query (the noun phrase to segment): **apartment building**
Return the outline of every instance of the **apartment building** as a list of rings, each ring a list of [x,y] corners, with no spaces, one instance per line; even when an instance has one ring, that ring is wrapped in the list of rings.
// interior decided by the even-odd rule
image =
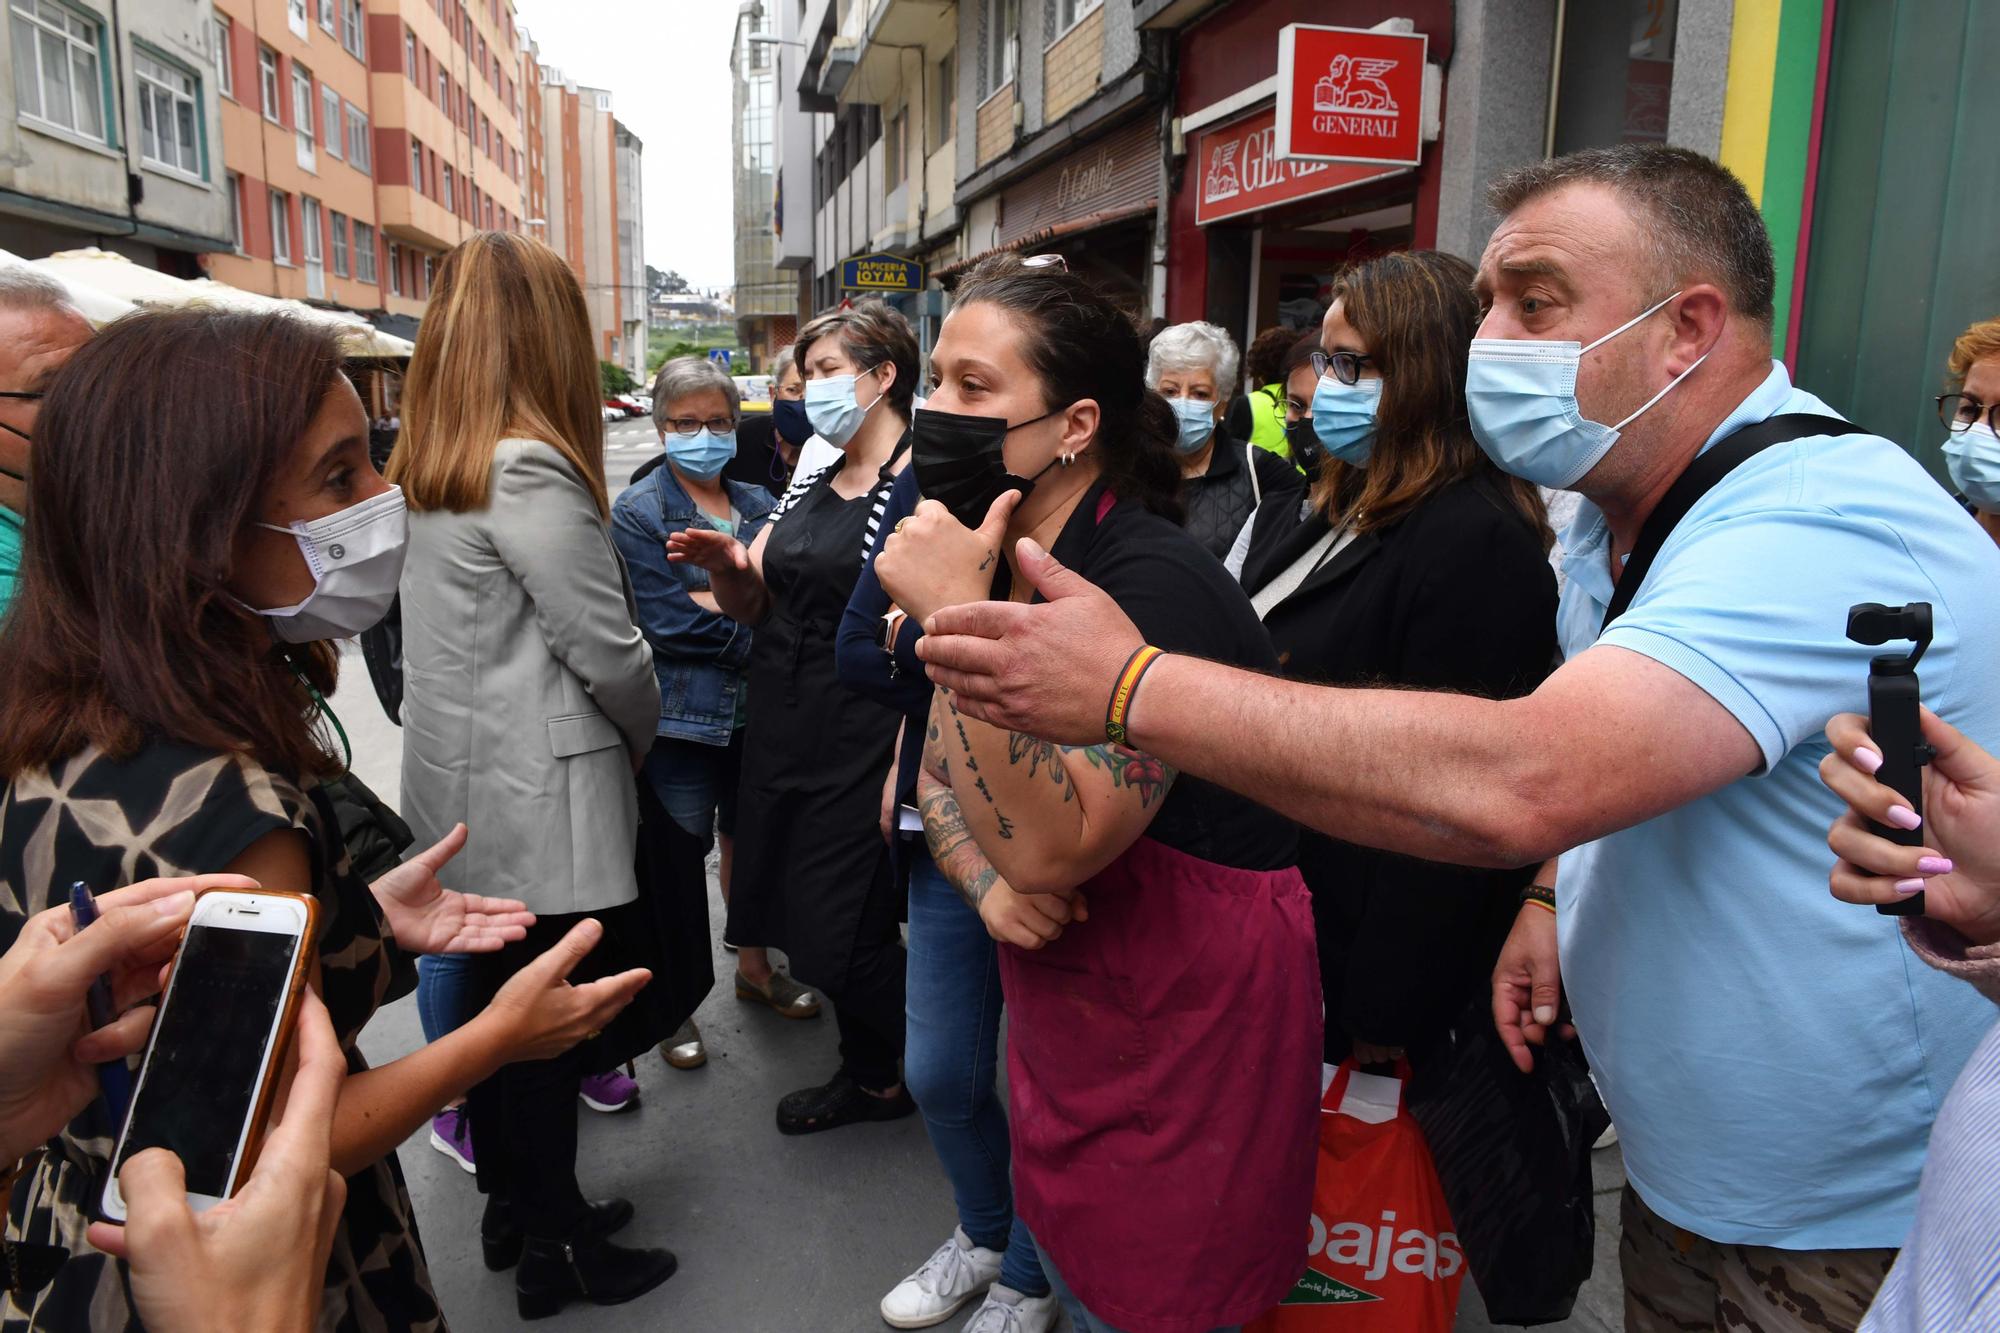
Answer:
[[[210,255],[206,271],[216,280],[248,290],[365,310],[380,306],[381,245],[376,208],[374,131],[369,110],[368,22],[363,0],[216,0],[209,16],[214,79],[220,96],[220,138],[228,199],[230,248]]]
[[[222,149],[217,140],[218,76],[212,62],[209,0],[6,0],[7,22],[0,30],[0,59],[13,77],[0,83],[0,247],[30,259],[65,249],[96,245],[184,277],[197,273],[196,254],[228,246],[231,230]]]
[[[784,227],[777,211],[781,205],[776,143],[777,79],[785,41],[777,39],[772,10],[793,8],[743,0],[739,5],[730,59],[732,75],[732,182],[735,302],[737,333],[752,360],[749,369],[768,370],[770,353],[795,338],[799,303],[799,280],[779,268],[777,252]],[[809,221],[793,233],[811,254]]]
[[[586,274],[581,281],[600,359],[624,363],[623,308],[617,227],[616,125],[610,90],[582,87],[577,90],[578,124],[578,185],[582,227],[582,252]]]
[[[544,66],[540,68],[543,107],[541,122],[546,206],[540,216],[546,220],[542,238],[564,257],[582,284],[591,281],[585,254],[584,232],[580,93],[576,84],[556,68]]]
[[[614,121],[616,192],[617,293],[621,334],[621,363],[636,379],[645,380],[647,370],[649,307],[643,243],[644,227],[641,164],[644,144],[626,125]]]

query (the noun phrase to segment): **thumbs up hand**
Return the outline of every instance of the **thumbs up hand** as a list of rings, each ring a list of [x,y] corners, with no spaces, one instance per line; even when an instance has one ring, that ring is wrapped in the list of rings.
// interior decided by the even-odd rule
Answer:
[[[978,529],[965,528],[939,501],[925,500],[887,535],[875,563],[876,574],[895,604],[920,623],[941,607],[989,599],[1005,546],[1007,526],[1022,497],[1020,491],[1008,490],[994,500]]]

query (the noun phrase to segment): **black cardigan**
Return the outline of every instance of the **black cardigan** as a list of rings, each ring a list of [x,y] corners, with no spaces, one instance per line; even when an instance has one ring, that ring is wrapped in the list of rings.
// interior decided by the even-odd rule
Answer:
[[[1339,685],[1382,684],[1507,698],[1531,692],[1549,672],[1556,653],[1554,576],[1536,533],[1504,499],[1494,481],[1483,475],[1449,485],[1393,526],[1359,536],[1264,617],[1287,677]],[[1535,866],[1506,871],[1470,869],[1395,855],[1309,833],[1301,839],[1300,866],[1313,893],[1326,1007],[1326,1059],[1343,1059],[1353,1038],[1409,1048],[1414,1060],[1490,982],[1491,969]],[[1268,500],[1257,512],[1242,583],[1253,596],[1328,532],[1327,520],[1316,511],[1302,520],[1295,492]]]

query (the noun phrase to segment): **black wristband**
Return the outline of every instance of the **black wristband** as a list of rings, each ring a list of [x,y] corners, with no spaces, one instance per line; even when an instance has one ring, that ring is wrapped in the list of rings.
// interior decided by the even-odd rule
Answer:
[[[1539,902],[1551,908],[1556,906],[1555,886],[1536,883],[1531,883],[1521,891],[1520,902],[1524,905],[1531,901]]]

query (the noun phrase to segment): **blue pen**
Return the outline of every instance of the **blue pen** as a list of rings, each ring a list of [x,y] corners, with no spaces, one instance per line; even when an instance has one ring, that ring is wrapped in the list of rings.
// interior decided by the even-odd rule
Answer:
[[[122,1124],[131,1099],[132,1087],[131,1070],[122,1058],[98,1064],[100,1088],[116,1131]],[[110,976],[101,975],[91,983],[87,998],[88,1016],[93,1029],[102,1028],[118,1018]],[[70,909],[75,930],[80,933],[99,918],[99,911],[93,895],[85,882],[76,881],[70,890]]]

